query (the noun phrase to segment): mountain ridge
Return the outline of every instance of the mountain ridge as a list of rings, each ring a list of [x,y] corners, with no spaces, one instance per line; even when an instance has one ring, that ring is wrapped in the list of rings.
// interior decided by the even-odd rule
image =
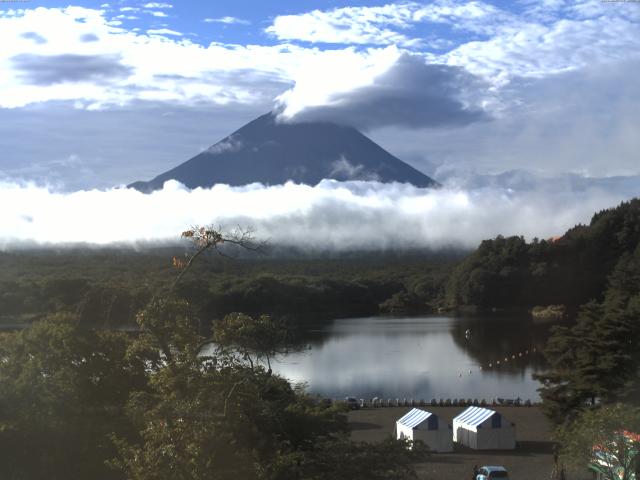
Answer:
[[[322,179],[349,180],[371,180],[385,183],[394,182],[409,183],[423,188],[440,186],[436,181],[389,153],[355,128],[328,122],[283,123],[273,113],[269,112],[253,120],[194,157],[148,181],[137,181],[127,186],[145,192],[161,189],[165,181],[175,179],[189,188],[208,187],[221,183],[236,186],[259,182],[268,185],[284,184],[288,181],[312,185],[317,185]]]

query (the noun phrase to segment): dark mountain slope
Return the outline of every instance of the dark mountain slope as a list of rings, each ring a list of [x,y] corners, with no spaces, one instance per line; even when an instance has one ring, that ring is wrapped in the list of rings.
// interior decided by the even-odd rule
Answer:
[[[324,122],[298,123],[292,124],[277,122],[275,116],[270,113],[257,118],[195,157],[147,182],[135,182],[129,186],[147,192],[162,188],[164,182],[170,179],[176,179],[190,188],[207,187],[220,183],[238,186],[258,182],[269,185],[282,184],[289,180],[314,186],[324,178],[339,180],[370,180],[409,183],[419,187],[431,187],[439,185],[435,181],[392,155],[354,128]]]

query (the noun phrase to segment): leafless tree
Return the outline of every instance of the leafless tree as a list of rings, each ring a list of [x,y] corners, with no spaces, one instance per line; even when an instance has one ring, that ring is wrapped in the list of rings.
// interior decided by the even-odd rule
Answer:
[[[179,269],[180,271],[172,286],[172,291],[190,269],[194,262],[199,256],[208,251],[214,251],[218,254],[224,256],[229,256],[223,249],[227,245],[249,251],[263,253],[266,247],[266,242],[255,240],[252,228],[243,228],[239,226],[232,230],[227,232],[221,227],[205,226],[193,226],[181,233],[181,238],[190,240],[195,248],[194,252],[183,257],[174,257],[172,262],[174,267]]]

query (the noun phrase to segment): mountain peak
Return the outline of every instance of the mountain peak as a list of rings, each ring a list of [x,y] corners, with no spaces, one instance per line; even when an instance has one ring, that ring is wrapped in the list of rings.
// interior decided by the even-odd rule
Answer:
[[[189,160],[147,182],[136,182],[128,186],[146,192],[160,189],[166,180],[175,179],[190,188],[207,187],[220,183],[236,186],[258,182],[268,185],[284,184],[287,180],[316,186],[322,179],[349,180],[368,180],[409,183],[419,187],[433,187],[439,185],[435,181],[392,155],[353,127],[327,122],[284,123],[278,120],[275,114],[269,112],[248,123],[230,135]]]

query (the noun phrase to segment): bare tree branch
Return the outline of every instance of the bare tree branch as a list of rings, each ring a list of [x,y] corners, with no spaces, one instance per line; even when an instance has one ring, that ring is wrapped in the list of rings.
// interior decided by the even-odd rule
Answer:
[[[266,247],[266,242],[259,242],[255,240],[252,229],[239,227],[225,234],[223,227],[203,226],[193,226],[189,229],[181,233],[181,237],[192,241],[196,248],[195,252],[184,260],[173,257],[173,265],[182,269],[172,285],[171,290],[173,290],[183,277],[190,269],[197,257],[210,250],[215,250],[219,255],[227,257],[226,253],[220,249],[225,245],[231,245],[249,251],[263,254]]]

